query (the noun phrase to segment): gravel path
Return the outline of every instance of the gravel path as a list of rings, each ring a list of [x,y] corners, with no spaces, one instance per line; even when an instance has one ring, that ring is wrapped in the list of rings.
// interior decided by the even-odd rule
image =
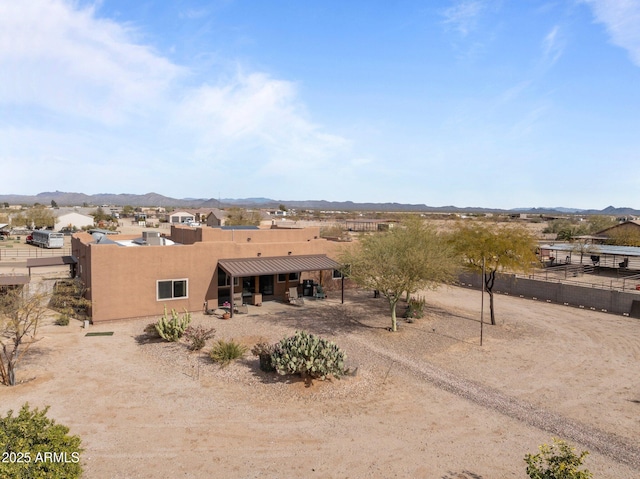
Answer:
[[[360,336],[349,335],[349,340],[360,344],[386,360],[394,367],[402,368],[442,389],[529,425],[581,444],[592,451],[596,451],[618,462],[640,470],[640,448],[631,445],[623,438],[571,420],[563,416],[535,406],[502,393],[494,389],[459,377],[443,369],[428,363],[404,356],[373,344]]]

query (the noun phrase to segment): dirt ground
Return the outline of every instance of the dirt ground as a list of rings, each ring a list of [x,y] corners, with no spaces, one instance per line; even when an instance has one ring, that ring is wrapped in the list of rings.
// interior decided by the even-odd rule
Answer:
[[[388,333],[389,320],[384,302],[365,291],[348,292],[344,306],[333,293],[326,301],[308,301],[302,308],[272,303],[226,321],[194,313],[193,322],[216,328],[216,338],[234,338],[250,346],[262,337],[274,342],[300,328],[332,339],[345,350],[355,375],[306,387],[302,382],[259,371],[258,360],[250,355],[222,370],[202,352],[191,353],[185,345],[148,341],[142,330],[153,318],[93,325],[86,331],[77,321],[65,328],[47,324],[41,328],[42,340],[36,343],[18,371],[18,387],[0,387],[1,414],[28,401],[33,407],[51,406],[49,415],[82,437],[84,450],[81,456],[86,478],[308,478],[422,478],[461,479],[526,478],[524,456],[557,435],[554,431],[568,431],[565,437],[580,450],[590,449],[586,464],[596,478],[635,478],[640,476],[640,375],[640,323],[634,319],[504,296],[496,297],[498,325],[483,327],[483,347],[479,347],[480,292],[450,286],[426,293],[427,316],[411,324],[401,321],[398,333]],[[86,332],[111,331],[113,336],[86,337]]]

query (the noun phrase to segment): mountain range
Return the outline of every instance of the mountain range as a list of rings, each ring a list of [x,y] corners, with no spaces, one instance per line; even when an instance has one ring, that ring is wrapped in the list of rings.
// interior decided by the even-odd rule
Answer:
[[[0,203],[32,205],[36,202],[47,206],[53,201],[59,206],[79,206],[86,205],[93,206],[106,205],[143,207],[218,208],[237,206],[247,207],[276,208],[282,204],[289,208],[340,211],[367,211],[396,212],[405,211],[409,212],[494,213],[560,214],[597,214],[621,216],[640,216],[640,210],[628,207],[618,207],[610,206],[601,210],[568,208],[562,207],[537,207],[506,209],[471,207],[444,206],[436,207],[423,204],[379,203],[360,203],[349,201],[304,200],[300,201],[284,200],[276,200],[262,197],[237,199],[226,198],[222,199],[204,199],[192,198],[178,199],[151,192],[146,194],[90,194],[55,191],[54,192],[44,192],[34,195],[0,194]]]

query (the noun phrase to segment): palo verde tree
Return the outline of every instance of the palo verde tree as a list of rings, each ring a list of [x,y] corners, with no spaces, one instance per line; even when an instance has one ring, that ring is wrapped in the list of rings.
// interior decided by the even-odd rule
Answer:
[[[435,229],[418,218],[412,217],[386,232],[365,235],[352,247],[344,251],[341,256],[341,262],[346,265],[344,273],[359,286],[379,291],[389,302],[391,317],[391,331],[397,331],[396,306],[403,293],[411,294],[420,289],[429,288],[435,289],[442,283],[450,282],[454,279],[457,265],[453,250],[446,241]]]
[[[464,265],[478,272],[483,271],[483,262],[485,272],[483,280],[490,299],[490,310],[491,324],[496,325],[493,290],[495,283],[497,271],[525,272],[539,261],[535,253],[536,247],[536,240],[524,226],[502,225],[494,223],[476,222],[462,222],[457,224],[450,238],[451,243],[461,259]]]
[[[45,302],[47,295],[40,293],[30,294],[19,289],[12,289],[0,295],[0,382],[9,386],[16,385],[15,370],[21,358],[25,355],[29,348],[36,340],[37,329],[46,312]]]
[[[565,441],[560,439],[554,438],[552,444],[544,444],[539,447],[540,452],[537,454],[526,454],[524,459],[527,465],[526,471],[528,476],[532,479],[592,479],[593,475],[589,470],[583,468],[583,464],[584,460],[589,453],[587,451],[583,451],[577,454],[575,449]]]

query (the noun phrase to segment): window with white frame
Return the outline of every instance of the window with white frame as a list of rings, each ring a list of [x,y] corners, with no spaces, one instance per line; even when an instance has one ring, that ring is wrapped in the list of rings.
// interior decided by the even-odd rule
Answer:
[[[175,279],[171,280],[157,280],[157,300],[166,300],[186,298],[188,297],[188,279]]]
[[[343,274],[341,270],[334,269],[332,273],[332,279],[341,279],[343,276]]]

